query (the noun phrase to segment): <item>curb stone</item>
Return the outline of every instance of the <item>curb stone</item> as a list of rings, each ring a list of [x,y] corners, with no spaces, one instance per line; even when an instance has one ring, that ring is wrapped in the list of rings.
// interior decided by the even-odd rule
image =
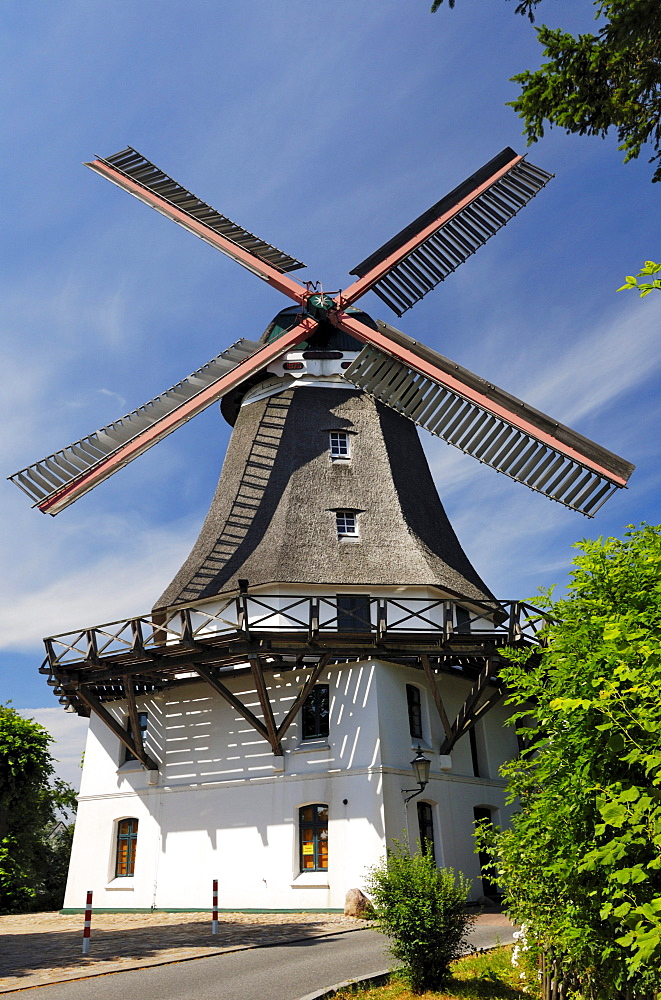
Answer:
[[[357,979],[347,980],[311,993],[307,994],[298,1000],[326,1000],[333,997],[342,990],[351,989],[355,993],[368,987],[385,985],[389,982],[392,972],[398,970],[384,970],[370,976]]]
[[[45,987],[128,972],[136,971],[168,965],[180,964],[247,950],[284,946],[295,943],[339,935],[358,932],[370,928],[354,927],[340,930],[327,932],[323,934],[304,937],[296,937],[283,941],[260,944],[230,946],[198,955],[158,960],[147,962],[143,961],[124,965],[120,968],[113,968],[96,971],[84,971],[66,976],[64,978],[26,985],[0,986],[0,995],[31,990],[36,990]],[[333,995],[322,992],[313,996]],[[94,960],[91,955],[90,964]]]

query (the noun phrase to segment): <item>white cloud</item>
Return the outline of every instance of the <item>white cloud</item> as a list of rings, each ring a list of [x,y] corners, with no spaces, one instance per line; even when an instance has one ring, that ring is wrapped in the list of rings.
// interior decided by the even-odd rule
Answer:
[[[69,568],[61,564],[72,538],[61,540],[56,553],[51,549],[46,558],[53,572],[28,573],[15,583],[11,600],[4,602],[0,612],[0,648],[20,650],[33,648],[45,636],[147,612],[188,554],[191,541],[190,532],[180,526],[167,529],[145,529],[141,531],[127,520],[118,536],[114,551],[89,551],[80,563]],[[35,563],[38,554],[29,561]],[[54,568],[59,558],[60,568]],[[86,533],[83,525],[80,535]]]
[[[109,397],[117,402],[121,407],[125,407],[128,404],[125,398],[119,394],[105,388],[101,388],[96,390],[101,394]]]
[[[550,363],[541,365],[537,359],[536,377],[528,381],[525,391],[526,402],[535,399],[535,405],[548,410],[553,417],[562,414],[562,421],[571,424],[599,411],[618,396],[640,386],[661,368],[661,344],[658,309],[633,300],[633,305],[629,302],[607,320],[602,320],[587,332],[577,331],[568,348],[553,353]]]

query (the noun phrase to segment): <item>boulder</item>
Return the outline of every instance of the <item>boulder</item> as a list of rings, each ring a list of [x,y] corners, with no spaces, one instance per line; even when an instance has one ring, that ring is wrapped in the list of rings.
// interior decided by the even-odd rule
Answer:
[[[359,888],[353,888],[348,891],[345,898],[344,915],[356,918],[366,918],[370,916],[372,912],[372,905],[366,895]]]

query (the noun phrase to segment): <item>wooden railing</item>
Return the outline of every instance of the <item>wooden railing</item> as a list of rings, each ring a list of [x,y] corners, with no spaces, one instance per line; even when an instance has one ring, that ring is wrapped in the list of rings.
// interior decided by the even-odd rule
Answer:
[[[467,608],[464,602],[418,598],[381,598],[365,596],[365,600],[349,608],[341,599],[347,595],[287,597],[240,594],[217,604],[164,611],[52,636],[44,640],[50,667],[69,666],[79,663],[93,664],[125,654],[140,658],[164,648],[202,642],[226,641],[236,637],[262,636],[266,633],[307,637],[311,641],[336,634],[351,634],[359,641],[364,636],[366,645],[375,640],[380,642],[413,636],[441,640],[456,647],[483,639],[497,642],[501,645],[540,644],[539,632],[546,620],[543,612],[524,602],[504,601],[497,605]]]

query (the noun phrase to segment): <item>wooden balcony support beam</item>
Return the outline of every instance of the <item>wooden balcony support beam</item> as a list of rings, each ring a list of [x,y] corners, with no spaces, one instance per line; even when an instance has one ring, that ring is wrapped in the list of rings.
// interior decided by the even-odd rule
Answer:
[[[277,740],[281,741],[301,707],[309,695],[330,658],[330,654],[324,654],[313,669],[277,731]]]
[[[462,731],[458,734],[457,739],[464,735],[475,726],[478,721],[493,707],[504,698],[506,692],[504,688],[497,688],[494,692],[488,699],[482,702],[466,720]]]
[[[259,657],[253,656],[249,661],[253,678],[266,724],[268,735],[267,737],[275,756],[282,756],[283,752],[278,734],[272,707],[268,694],[263,672],[262,664]]]
[[[189,666],[204,679],[210,687],[223,697],[256,731],[266,741],[270,742],[268,732],[264,724],[218,679],[214,675],[205,665],[193,661]]]
[[[122,683],[126,697],[133,739],[136,744],[144,754],[144,748],[141,729],[138,714],[133,683],[129,677],[123,676]]]
[[[487,710],[487,705],[491,707],[502,697],[503,691],[500,687],[498,691],[498,697],[494,701],[492,696],[482,705],[478,707],[478,705],[499,667],[501,662],[499,656],[490,656],[460,709],[454,722],[451,727],[451,735],[446,737],[439,751],[441,755],[449,754],[460,737],[464,735]]]
[[[424,672],[426,676],[435,705],[445,734],[446,741],[451,740],[452,736],[452,730],[439,689],[437,679],[431,667],[428,656],[424,654],[420,658]]]
[[[75,693],[76,697],[98,716],[101,720],[114,734],[119,740],[143,765],[147,770],[158,770],[158,764],[146,753],[141,744],[132,739],[125,728],[113,717],[99,700],[84,686],[80,686]]]
[[[197,669],[199,665],[205,664],[209,667],[230,668],[242,663],[247,664],[250,657],[264,653],[264,644],[256,642],[229,643],[221,646],[209,645],[193,653],[190,649],[170,655],[159,654],[155,659],[147,652],[144,659],[136,662],[102,660],[98,667],[77,661],[70,664],[52,666],[53,675],[63,684],[80,681],[89,686],[113,684],[122,684],[122,677],[132,677],[135,683],[168,685],[176,682],[176,674]],[[291,638],[269,633],[271,648],[268,655],[274,662],[264,664],[264,669],[300,669],[307,657],[317,661],[321,654],[326,655],[331,663],[338,659],[375,656],[374,647],[370,639],[364,644],[342,645],[338,643],[315,644],[291,642]],[[450,653],[432,645],[422,646],[397,643],[387,640],[377,655],[391,659],[417,660],[422,664],[423,655],[434,662],[434,669],[460,677],[454,665],[462,661],[466,669],[464,677],[474,678],[474,665],[497,653],[497,647],[490,641],[478,646],[472,652]],[[251,671],[246,664],[246,668],[231,669],[231,676],[243,676]],[[292,656],[296,660],[290,664],[278,663],[276,658],[282,655]]]

